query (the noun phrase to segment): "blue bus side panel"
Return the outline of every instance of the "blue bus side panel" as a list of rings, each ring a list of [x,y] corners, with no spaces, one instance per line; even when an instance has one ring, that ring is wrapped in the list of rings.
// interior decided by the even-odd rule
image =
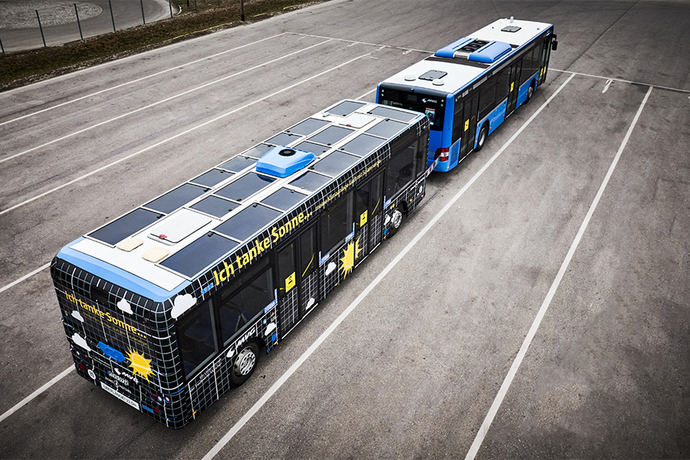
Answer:
[[[516,104],[516,109],[525,102],[527,96],[528,88],[533,81],[535,84],[535,89],[538,79],[539,72],[535,72],[535,74],[530,77],[519,87],[517,99]]]
[[[189,285],[190,281],[186,281],[178,285],[173,291],[167,291],[155,285],[129,273],[117,267],[110,265],[95,258],[70,248],[69,246],[85,239],[82,237],[63,247],[56,256],[98,277],[99,277],[132,292],[157,302],[162,302],[169,299],[173,294],[180,291]]]

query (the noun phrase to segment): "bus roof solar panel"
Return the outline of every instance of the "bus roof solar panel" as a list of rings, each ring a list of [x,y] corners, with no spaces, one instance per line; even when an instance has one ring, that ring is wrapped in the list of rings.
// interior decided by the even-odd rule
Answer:
[[[234,215],[214,229],[217,232],[238,240],[243,241],[261,229],[266,225],[281,215],[283,213],[258,204],[253,204]]]
[[[326,156],[311,167],[313,170],[334,176],[336,176],[348,169],[362,158],[339,151],[336,151]]]
[[[111,245],[114,245],[126,238],[136,233],[154,222],[164,215],[157,213],[142,208],[138,208],[98,229],[88,234],[87,236]]]
[[[193,277],[202,270],[216,261],[232,250],[238,243],[212,232],[209,232],[170,256],[159,264],[168,268],[189,278]]]
[[[331,180],[331,178],[325,176],[311,171],[308,171],[307,173],[294,180],[290,182],[290,184],[308,191],[316,191]]]
[[[354,130],[338,126],[330,126],[307,140],[327,145],[332,145],[336,143],[344,138],[350,134],[354,132]]]
[[[304,141],[294,146],[294,148],[305,151],[314,153],[315,155],[319,156],[328,151],[330,147],[313,143],[308,141]]]
[[[227,214],[232,210],[238,207],[238,204],[213,195],[205,198],[189,207],[194,209],[219,218]]]
[[[251,157],[255,158],[259,158],[269,150],[273,147],[263,143],[259,144],[244,152],[243,153],[242,155]]]
[[[212,187],[232,176],[234,173],[214,168],[198,176],[190,181],[191,182],[205,186]]]
[[[361,134],[341,147],[342,150],[356,155],[363,156],[368,154],[374,150],[386,140],[365,134]]]
[[[309,118],[286,130],[286,132],[302,135],[306,136],[311,134],[324,126],[325,126],[331,123],[325,120],[321,120],[313,118]]]
[[[287,210],[304,200],[308,196],[304,194],[284,187],[278,190],[260,202],[264,204],[283,210]]]
[[[376,115],[389,118],[403,122],[407,123],[414,119],[415,115],[411,113],[398,110],[391,108],[378,106],[369,113]]]
[[[383,137],[387,138],[391,138],[398,133],[407,127],[408,125],[404,123],[392,120],[383,120],[371,128],[366,131],[366,133]]]
[[[267,143],[276,144],[274,145],[284,146],[296,141],[302,137],[302,136],[294,134],[285,133],[281,133],[275,136],[274,136],[266,141]]]
[[[267,176],[260,175],[253,172],[251,172],[241,177],[215,192],[215,194],[236,201],[242,201],[260,190],[270,185],[275,179]]]
[[[180,186],[149,202],[144,205],[147,208],[167,214],[179,208],[208,191],[210,189],[187,183]]]
[[[346,116],[367,104],[363,102],[345,101],[330,108],[325,111],[329,114],[342,116]]]
[[[221,168],[236,172],[239,172],[248,167],[256,164],[257,160],[253,158],[250,158],[242,156],[237,156],[227,161],[219,166]],[[256,149],[256,153],[260,156],[264,153],[272,148],[272,147],[265,145],[266,149],[263,153],[259,153],[260,149]]]

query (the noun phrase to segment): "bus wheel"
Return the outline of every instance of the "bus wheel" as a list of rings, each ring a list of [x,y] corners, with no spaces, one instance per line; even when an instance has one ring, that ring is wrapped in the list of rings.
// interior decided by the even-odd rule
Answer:
[[[249,343],[245,344],[234,360],[230,377],[232,383],[237,386],[242,385],[252,374],[255,370],[259,355],[259,347],[254,343]]]
[[[480,130],[480,131],[477,143],[476,151],[480,151],[486,142],[488,130],[486,124],[484,124]]]
[[[534,92],[534,84],[531,84],[528,89],[527,95],[526,96],[525,103],[528,103],[531,99]]]

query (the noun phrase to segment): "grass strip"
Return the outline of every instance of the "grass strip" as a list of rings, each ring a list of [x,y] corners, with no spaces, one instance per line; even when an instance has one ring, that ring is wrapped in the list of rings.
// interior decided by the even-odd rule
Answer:
[[[213,2],[197,2],[199,8],[198,12],[191,10],[169,19],[91,38],[81,41],[75,41],[60,46],[17,52],[0,57],[0,91],[6,90],[140,52],[241,24],[239,2],[235,1],[232,5],[219,7]],[[257,21],[286,11],[328,0],[245,0],[245,17],[247,21]],[[186,9],[186,0],[178,0],[174,2]]]

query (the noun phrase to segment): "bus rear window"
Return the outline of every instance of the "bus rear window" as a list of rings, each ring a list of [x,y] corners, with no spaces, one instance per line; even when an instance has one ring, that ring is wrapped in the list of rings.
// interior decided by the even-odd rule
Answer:
[[[445,107],[444,98],[440,95],[436,95],[432,96],[387,88],[381,88],[378,103],[386,105],[411,110],[423,113],[428,116],[432,130],[442,130]]]

